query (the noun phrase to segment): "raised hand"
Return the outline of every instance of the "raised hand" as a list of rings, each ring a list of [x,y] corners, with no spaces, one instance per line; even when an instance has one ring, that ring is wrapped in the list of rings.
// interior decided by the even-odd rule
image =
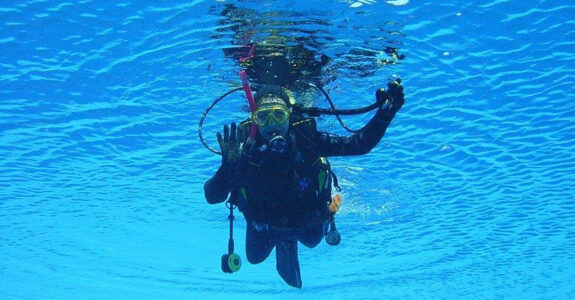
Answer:
[[[379,103],[381,103],[381,109],[389,115],[393,117],[398,110],[402,107],[405,101],[403,89],[401,85],[401,80],[399,77],[396,81],[392,81],[387,84],[388,88],[387,90],[381,89],[376,90],[376,98]]]
[[[242,152],[243,144],[239,138],[239,129],[234,122],[231,126],[225,125],[223,131],[223,138],[221,133],[217,132],[217,139],[220,146],[222,157],[222,163],[225,167],[232,168],[236,166],[242,156]]]

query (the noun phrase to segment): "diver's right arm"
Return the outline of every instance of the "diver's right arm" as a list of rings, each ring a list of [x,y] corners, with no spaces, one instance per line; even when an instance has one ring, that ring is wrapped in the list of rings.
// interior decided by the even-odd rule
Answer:
[[[223,164],[222,164],[214,176],[207,181],[204,186],[204,192],[206,200],[209,204],[213,204],[220,203],[226,200],[230,191],[227,178],[228,177],[226,169]]]
[[[233,180],[236,179],[240,161],[242,156],[242,144],[239,137],[239,130],[234,122],[229,128],[228,125],[224,125],[223,136],[218,131],[217,136],[218,142],[220,146],[222,158],[222,164],[214,176],[205,183],[204,188],[205,197],[208,203],[213,204],[220,203],[226,200],[230,192]]]

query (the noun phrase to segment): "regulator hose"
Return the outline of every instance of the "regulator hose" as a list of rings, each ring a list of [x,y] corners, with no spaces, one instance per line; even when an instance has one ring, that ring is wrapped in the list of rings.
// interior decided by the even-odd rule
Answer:
[[[293,106],[294,112],[307,115],[311,117],[317,117],[323,115],[334,115],[342,127],[347,131],[352,133],[356,133],[364,129],[355,130],[347,127],[340,116],[343,115],[356,115],[363,114],[386,105],[381,101],[377,101],[374,103],[364,107],[349,109],[336,109],[334,104],[328,94],[323,88],[312,83],[305,83],[308,85],[320,91],[329,103],[330,108],[306,107],[297,104]],[[239,87],[228,91],[213,101],[203,114],[199,121],[198,132],[201,143],[210,151],[221,156],[221,153],[207,144],[203,136],[202,130],[205,119],[213,107],[223,99],[233,93],[244,89],[244,87]],[[387,101],[388,99],[382,101]]]

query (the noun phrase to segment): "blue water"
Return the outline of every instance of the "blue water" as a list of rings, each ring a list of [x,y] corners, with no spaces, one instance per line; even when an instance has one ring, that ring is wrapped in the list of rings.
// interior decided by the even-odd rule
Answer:
[[[571,299],[575,298],[575,6],[571,1],[412,1],[399,7],[382,1],[371,4],[354,1],[205,1],[30,1],[2,1],[0,9],[0,299],[246,299]],[[333,78],[325,87],[339,107],[357,107],[373,101],[373,92],[394,76],[402,77],[407,101],[378,146],[367,156],[331,159],[343,190],[344,202],[337,219],[343,242],[336,248],[323,243],[314,249],[300,248],[303,290],[288,287],[275,272],[275,256],[256,266],[245,262],[238,274],[222,274],[219,264],[227,245],[227,212],[223,204],[211,206],[204,201],[202,186],[218,167],[220,158],[203,148],[197,137],[197,124],[202,113],[215,97],[238,85],[238,65],[221,52],[244,39],[262,40],[271,33],[316,41],[315,49],[333,58],[326,72]],[[240,93],[215,108],[207,118],[204,133],[209,143],[216,148],[215,133],[224,124],[246,117]],[[377,63],[388,56],[381,50],[394,45],[407,57],[390,66]],[[237,252],[244,258],[244,219],[237,218],[235,236]],[[237,20],[228,20],[220,14],[228,3],[248,12]],[[345,134],[333,119],[319,121],[324,130]],[[352,127],[360,127],[370,115],[344,119]]]

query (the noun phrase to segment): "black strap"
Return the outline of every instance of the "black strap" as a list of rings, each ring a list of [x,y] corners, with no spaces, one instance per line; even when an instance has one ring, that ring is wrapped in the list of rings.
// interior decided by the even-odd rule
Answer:
[[[333,185],[336,190],[336,191],[340,192],[341,190],[340,186],[339,186],[337,177],[335,173],[336,172],[333,172],[330,164],[328,160],[326,159],[327,164],[329,173],[331,175],[333,183]]]
[[[338,183],[338,181],[337,177],[334,172],[330,169],[329,171],[332,177],[333,181],[333,185],[336,190],[336,191],[341,192],[341,189]]]

